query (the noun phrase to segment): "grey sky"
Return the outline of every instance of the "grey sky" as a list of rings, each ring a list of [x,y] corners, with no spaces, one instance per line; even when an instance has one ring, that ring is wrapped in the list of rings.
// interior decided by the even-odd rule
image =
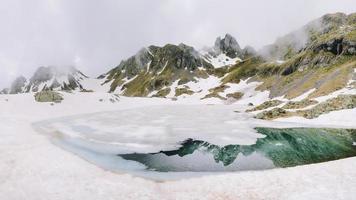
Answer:
[[[176,44],[183,42],[198,48],[213,45],[215,38],[228,32],[235,36],[241,46],[250,45],[258,49],[262,46],[273,42],[276,38],[289,32],[326,13],[337,12],[351,13],[356,11],[355,0],[297,0],[291,1],[281,0],[149,0],[8,0],[1,0],[0,7],[0,76],[0,88],[7,86],[12,79],[21,74],[29,77],[38,66],[49,65],[75,65],[85,73],[91,76],[96,76],[117,65],[123,59],[134,54],[141,48],[150,44],[161,45],[168,43]]]

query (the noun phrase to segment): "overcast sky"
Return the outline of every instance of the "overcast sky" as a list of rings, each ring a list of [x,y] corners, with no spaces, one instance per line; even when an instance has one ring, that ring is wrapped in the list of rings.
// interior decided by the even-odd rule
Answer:
[[[289,32],[326,13],[337,12],[351,13],[356,11],[355,0],[247,0],[121,0],[0,0],[0,88],[5,87],[12,79],[21,74],[29,77],[38,66],[54,65],[61,66],[75,65],[85,73],[91,76],[96,76],[105,72],[118,64],[122,60],[134,54],[141,48],[152,44],[161,45],[168,43],[177,44],[181,42],[191,45],[199,49],[204,46],[212,46],[217,36],[231,33],[237,40],[241,46],[250,45],[258,49],[262,46],[273,42],[276,38]]]

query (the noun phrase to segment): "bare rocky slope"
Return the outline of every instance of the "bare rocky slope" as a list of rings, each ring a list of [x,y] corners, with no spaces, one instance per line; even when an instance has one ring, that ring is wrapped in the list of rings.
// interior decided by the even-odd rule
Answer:
[[[178,79],[180,85],[190,82],[195,82],[200,78],[206,78],[213,76],[220,78],[221,82],[220,91],[228,83],[238,83],[242,80],[259,81],[263,83],[257,89],[261,91],[269,90],[271,98],[280,96],[284,96],[290,99],[299,96],[313,88],[317,89],[308,96],[316,97],[328,94],[342,88],[346,87],[347,83],[353,78],[354,70],[356,63],[356,14],[347,15],[342,13],[335,13],[326,15],[309,23],[298,30],[278,39],[275,43],[264,48],[258,53],[248,47],[242,49],[233,37],[228,34],[222,39],[218,37],[213,48],[203,52],[197,51],[192,47],[183,44],[177,45],[167,45],[163,47],[151,46],[142,50],[135,55],[124,61],[118,66],[102,76],[107,84],[111,85],[111,92],[117,92],[129,96],[148,96],[156,91],[156,96],[165,97],[172,89],[171,85]],[[237,58],[234,63],[217,67],[213,59],[221,59],[221,53],[227,60]],[[189,86],[185,86],[185,94],[194,94]]]
[[[234,60],[238,59],[243,56],[243,52],[235,39],[231,35],[227,34],[223,39],[217,38],[214,47],[202,52],[197,51],[193,47],[183,44],[176,45],[168,44],[162,47],[154,46],[150,46],[141,50],[135,55],[123,61],[116,67],[100,77],[105,79],[105,84],[110,84],[110,92],[120,92],[124,95],[129,96],[147,96],[153,91],[158,91],[163,97],[165,93],[169,93],[165,87],[173,84],[173,82],[178,80],[180,85],[190,82],[196,82],[198,78],[206,78],[215,72],[215,63],[231,63],[235,64]]]

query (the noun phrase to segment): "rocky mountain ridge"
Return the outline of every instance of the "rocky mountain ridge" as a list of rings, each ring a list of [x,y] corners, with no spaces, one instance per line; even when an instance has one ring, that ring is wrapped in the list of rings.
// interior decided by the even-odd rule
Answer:
[[[180,81],[180,84],[195,81],[200,78],[205,78],[217,68],[227,65],[232,65],[241,60],[238,56],[242,56],[242,51],[237,42],[231,35],[227,34],[224,39],[218,37],[213,48],[211,48],[207,51],[196,51],[193,47],[183,44],[176,45],[168,44],[162,47],[150,46],[141,50],[133,56],[123,61],[116,67],[100,77],[106,80],[103,84],[110,84],[110,92],[116,92],[121,91],[124,95],[131,96],[146,96],[152,92],[170,86],[176,81]]]
[[[152,97],[165,97],[169,98],[196,96],[201,99],[214,98],[226,100],[233,96],[237,99],[243,97],[246,92],[241,90],[241,80],[245,84],[254,82],[259,83],[255,92],[268,91],[270,99],[282,96],[290,99],[304,94],[308,91],[315,89],[308,97],[316,97],[328,94],[345,87],[355,87],[347,84],[355,78],[354,72],[356,60],[356,13],[348,15],[341,13],[326,15],[309,23],[297,30],[277,39],[274,43],[257,52],[253,48],[248,46],[242,49],[235,38],[228,34],[223,37],[218,37],[212,47],[199,51],[185,44],[168,44],[161,47],[153,45],[142,49],[134,55],[123,61],[117,66],[99,77],[101,85],[110,88],[106,91],[127,96]],[[74,68],[63,74],[56,72],[53,67],[39,68],[31,79],[18,78],[6,92],[10,93],[33,92],[44,90],[85,90],[81,82],[87,78],[84,74]]]
[[[9,89],[4,89],[3,93],[15,94],[22,93],[33,92],[37,92],[49,90],[61,90],[63,91],[82,90],[84,89],[80,82],[88,77],[74,67],[62,67],[49,66],[45,67],[39,67],[34,73],[31,78],[27,80],[24,76],[20,76],[13,81]]]

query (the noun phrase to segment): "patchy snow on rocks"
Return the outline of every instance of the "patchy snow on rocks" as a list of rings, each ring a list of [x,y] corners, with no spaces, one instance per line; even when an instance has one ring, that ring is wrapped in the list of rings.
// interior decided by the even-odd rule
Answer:
[[[237,57],[235,58],[231,58],[229,57],[223,53],[220,54],[216,56],[209,55],[204,57],[205,60],[210,63],[216,68],[218,68],[226,66],[230,66],[242,61],[241,59]]]

